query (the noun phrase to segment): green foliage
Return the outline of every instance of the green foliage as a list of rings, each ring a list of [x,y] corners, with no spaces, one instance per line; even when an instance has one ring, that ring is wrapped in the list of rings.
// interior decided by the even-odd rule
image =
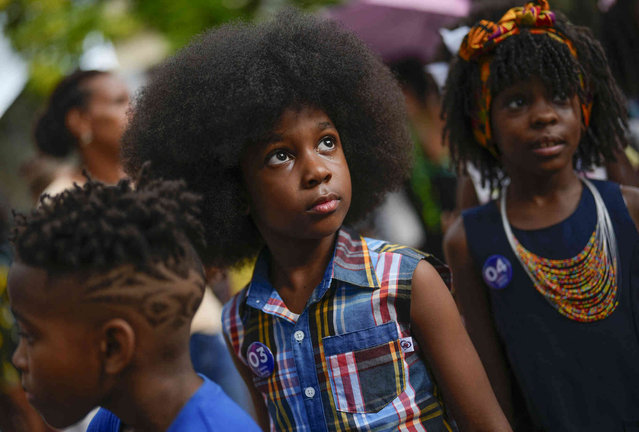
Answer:
[[[5,25],[4,32],[10,39],[16,51],[28,62],[30,73],[29,90],[40,95],[47,94],[62,75],[68,72],[76,66],[81,55],[88,35],[94,33],[100,34],[117,44],[143,30],[155,30],[164,36],[172,50],[178,49],[195,35],[211,27],[236,19],[251,20],[264,15],[271,9],[289,5],[311,10],[323,6],[339,3],[343,0],[0,0],[0,18],[4,15]]]
[[[138,17],[156,29],[165,34],[174,49],[181,47],[189,41],[193,35],[200,33],[210,27],[238,18],[251,19],[260,4],[259,0],[244,2],[229,0],[224,1],[198,0],[177,1],[171,0],[162,0],[148,1],[140,0],[135,2],[134,10]],[[237,4],[241,4],[241,7],[233,7]]]
[[[8,0],[3,12],[6,20],[4,32],[10,39],[15,50],[28,62],[30,73],[29,89],[38,94],[48,93],[54,84],[59,80],[60,76],[75,67],[82,52],[86,36],[92,32],[102,33],[106,39],[116,40],[130,35],[141,27],[137,19],[125,10],[115,13],[109,6],[112,2],[96,0],[73,1],[69,0]]]

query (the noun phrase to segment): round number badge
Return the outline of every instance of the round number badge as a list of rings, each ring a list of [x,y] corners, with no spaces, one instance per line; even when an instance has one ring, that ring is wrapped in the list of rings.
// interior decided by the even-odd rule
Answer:
[[[504,288],[512,281],[512,266],[509,260],[505,257],[501,255],[491,255],[485,262],[482,271],[483,278],[487,285],[494,289],[499,290]]]
[[[247,352],[247,359],[249,366],[253,373],[259,377],[264,378],[269,376],[273,373],[274,367],[274,358],[272,353],[268,347],[260,342],[254,342],[249,345]]]

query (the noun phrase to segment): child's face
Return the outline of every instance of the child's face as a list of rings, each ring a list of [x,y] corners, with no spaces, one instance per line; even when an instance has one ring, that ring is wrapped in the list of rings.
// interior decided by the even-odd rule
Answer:
[[[73,295],[66,294],[79,289],[66,280],[67,288],[63,290],[60,286],[52,287],[45,271],[16,262],[11,268],[8,279],[8,289],[11,307],[19,327],[20,341],[11,361],[21,373],[22,385],[29,401],[52,426],[59,428],[68,426],[82,419],[91,409],[99,404],[98,391],[100,379],[99,359],[92,335],[92,327],[81,318],[84,314],[78,308]]]
[[[500,92],[494,99],[491,105],[491,122],[494,139],[501,152],[501,161],[511,177],[517,173],[533,173],[539,175],[545,175],[565,169],[572,170],[572,158],[580,141],[582,128],[580,103],[577,95],[568,96],[551,94],[551,90],[546,87],[541,80],[536,77],[513,84]]]
[[[326,114],[321,110],[305,107],[299,110],[286,109],[274,131],[270,142],[252,147],[242,158],[242,170],[249,197],[250,214],[266,241],[292,239],[319,239],[334,234],[343,223],[351,202],[351,183],[349,170],[338,132]]]

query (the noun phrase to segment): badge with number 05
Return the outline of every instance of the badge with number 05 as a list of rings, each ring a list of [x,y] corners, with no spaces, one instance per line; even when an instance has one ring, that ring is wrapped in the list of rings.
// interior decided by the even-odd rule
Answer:
[[[246,356],[247,358],[248,364],[253,373],[259,377],[264,378],[269,376],[273,373],[274,367],[274,358],[272,353],[268,347],[260,342],[253,342],[248,347]]]
[[[492,288],[498,290],[505,288],[512,280],[512,266],[509,260],[505,257],[501,255],[491,255],[485,262],[482,271],[483,280]]]

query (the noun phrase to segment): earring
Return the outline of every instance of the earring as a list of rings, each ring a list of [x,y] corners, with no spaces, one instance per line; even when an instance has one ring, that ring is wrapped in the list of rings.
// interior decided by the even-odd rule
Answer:
[[[93,139],[91,131],[85,131],[87,132],[83,132],[80,138],[81,144],[84,147],[91,143],[92,139]]]

